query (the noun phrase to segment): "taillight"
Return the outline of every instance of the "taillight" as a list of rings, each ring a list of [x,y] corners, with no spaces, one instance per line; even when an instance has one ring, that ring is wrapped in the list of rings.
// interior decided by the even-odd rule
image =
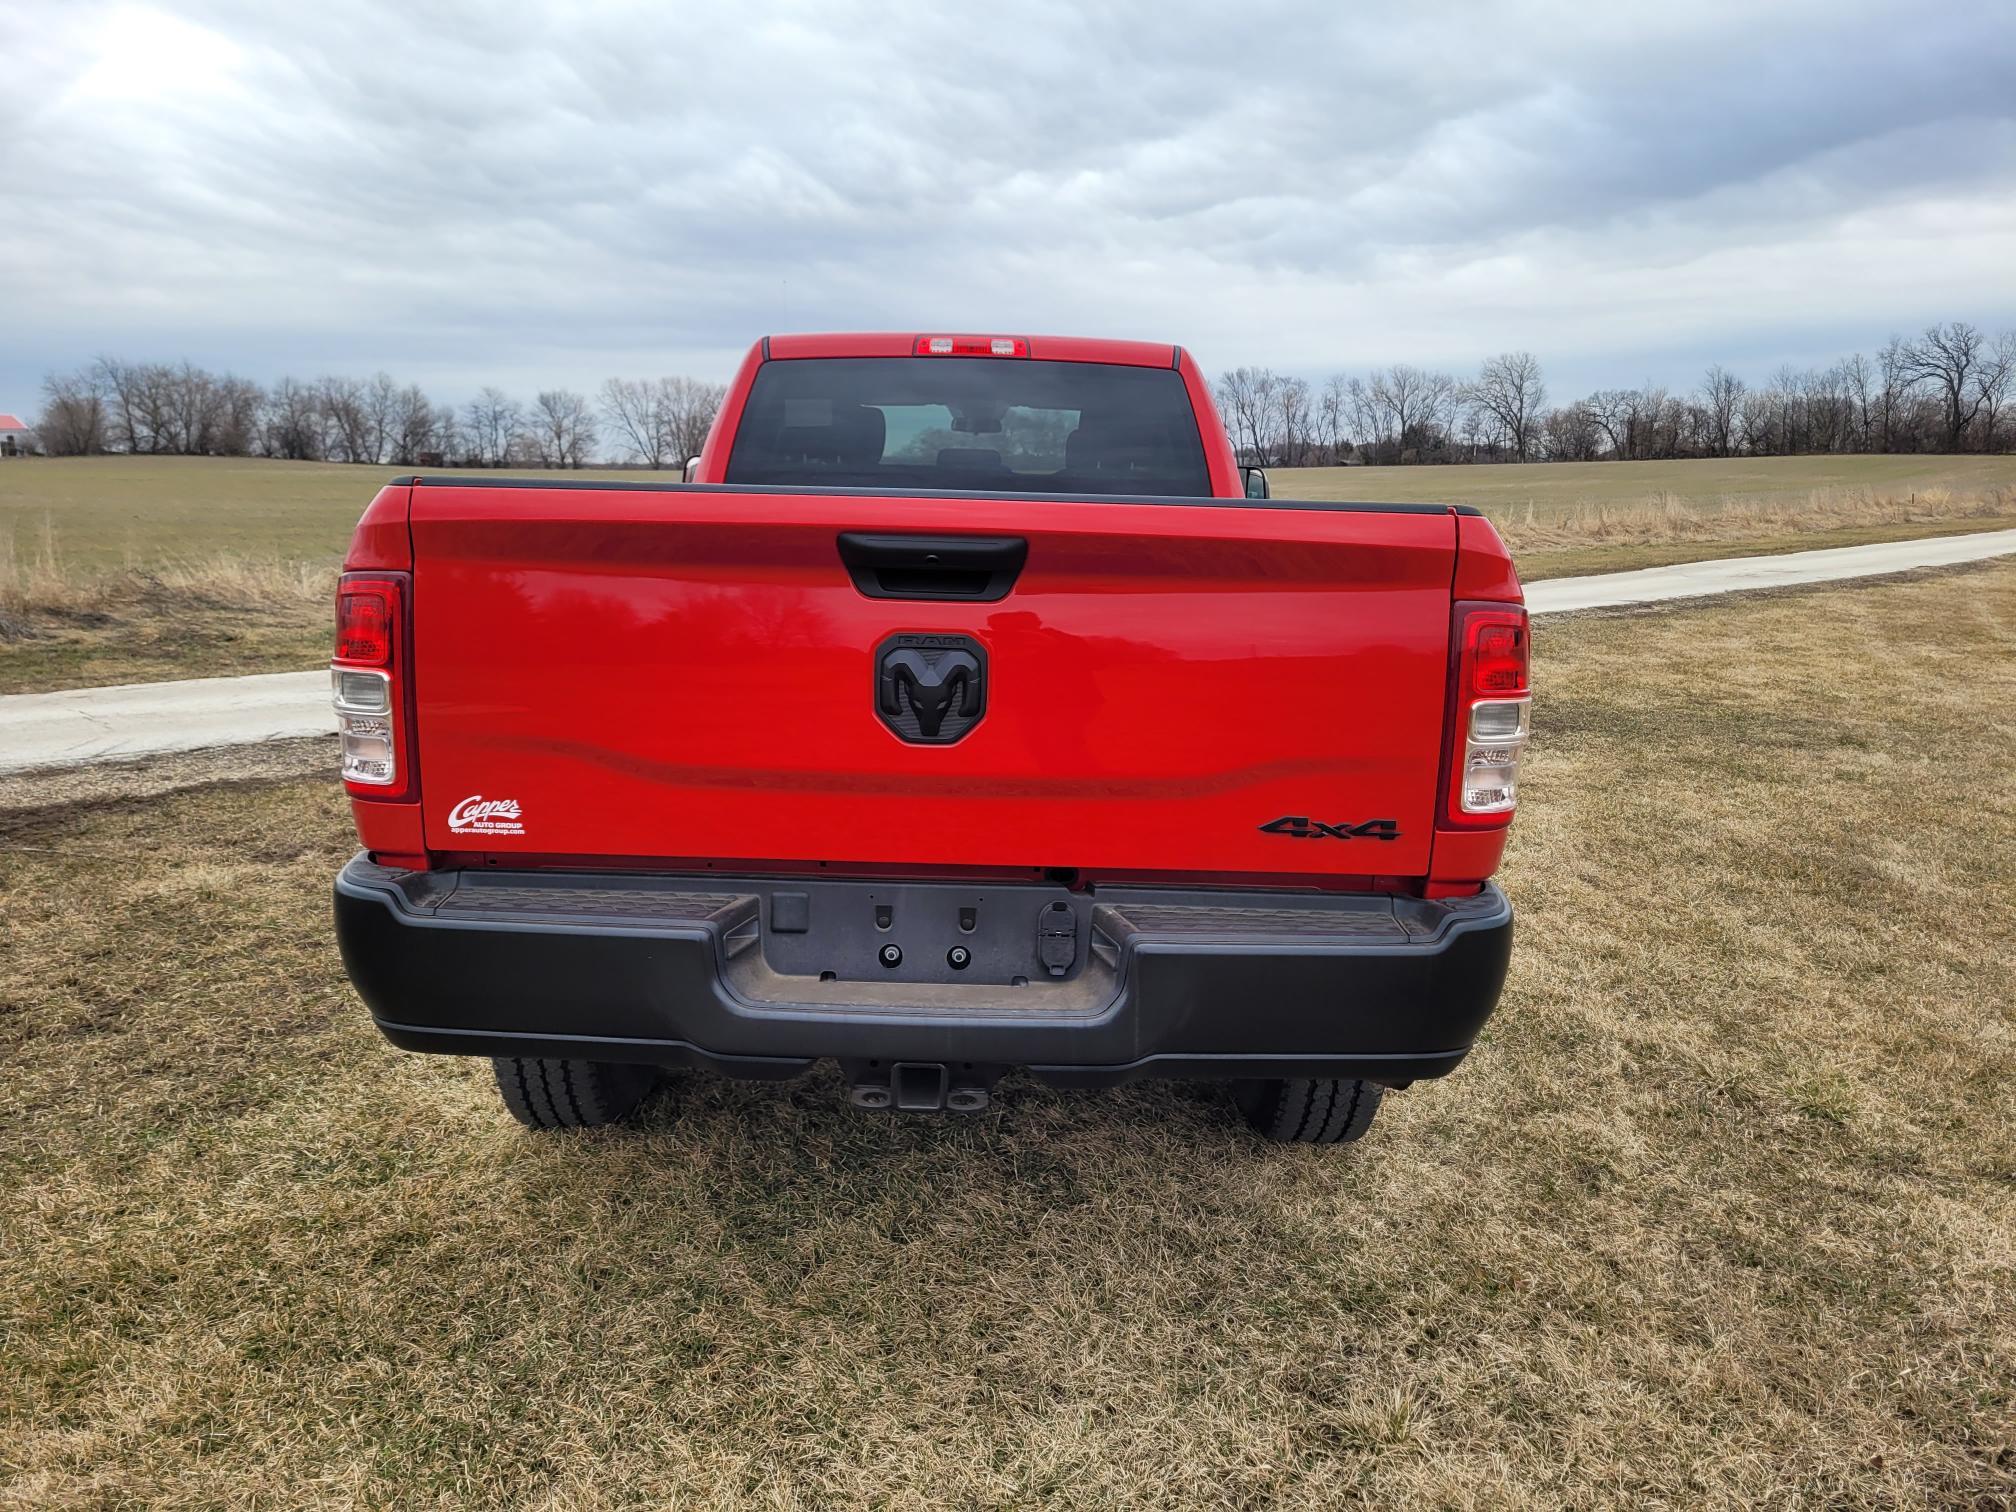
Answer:
[[[338,587],[335,653],[331,666],[332,693],[341,747],[341,776],[355,795],[382,800],[410,798],[413,788],[409,742],[406,727],[406,698],[411,662],[405,608],[408,574],[359,572],[342,574]]]
[[[399,594],[396,585],[380,578],[349,573],[339,586],[335,656],[339,660],[368,666],[385,666],[390,663],[393,644],[393,628]]]
[[[915,355],[936,355],[1022,357],[1028,356],[1028,345],[1024,338],[939,335],[919,337],[914,350]]]
[[[1453,671],[1452,742],[1445,822],[1460,827],[1487,828],[1507,824],[1516,805],[1518,772],[1530,731],[1530,651],[1528,617],[1524,608],[1496,603],[1458,603],[1452,621]]]

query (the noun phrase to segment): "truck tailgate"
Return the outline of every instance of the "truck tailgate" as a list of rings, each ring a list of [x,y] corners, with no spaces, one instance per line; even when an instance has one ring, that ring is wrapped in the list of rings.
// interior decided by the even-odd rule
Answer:
[[[1456,522],[1447,511],[1163,503],[704,488],[419,485],[411,502],[416,723],[426,844],[437,851],[525,858],[846,867],[1072,868],[1095,874],[1418,876],[1428,871],[1444,710]],[[1026,562],[1003,597],[991,602],[871,598],[848,572],[837,538],[854,533],[1026,541]],[[985,690],[978,721],[950,743],[917,743],[917,722],[884,717],[885,663],[902,636],[962,638]]]

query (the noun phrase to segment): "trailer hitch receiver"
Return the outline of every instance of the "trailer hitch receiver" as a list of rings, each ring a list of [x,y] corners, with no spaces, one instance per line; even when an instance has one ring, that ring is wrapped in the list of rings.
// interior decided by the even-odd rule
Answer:
[[[886,1074],[870,1069],[864,1077],[858,1069],[851,1079],[849,1101],[859,1107],[914,1112],[974,1112],[988,1107],[991,1097],[988,1086],[966,1082],[954,1084],[950,1068],[942,1063],[898,1062],[888,1068]]]

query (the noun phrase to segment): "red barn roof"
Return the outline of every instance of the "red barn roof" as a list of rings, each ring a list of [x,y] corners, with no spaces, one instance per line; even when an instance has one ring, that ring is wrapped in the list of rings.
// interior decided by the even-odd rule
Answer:
[[[0,412],[0,431],[17,430],[24,430],[28,428],[21,420],[11,414]]]

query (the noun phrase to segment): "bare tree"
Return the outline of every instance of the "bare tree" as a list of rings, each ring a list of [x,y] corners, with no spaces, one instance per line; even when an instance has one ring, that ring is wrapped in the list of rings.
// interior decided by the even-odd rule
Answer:
[[[655,380],[608,379],[600,391],[599,406],[617,450],[626,458],[654,468],[682,462],[701,451],[726,392],[725,386],[685,377],[666,377]]]
[[[1778,426],[1779,410],[1775,398],[1768,390],[1750,390],[1743,398],[1738,421],[1743,450],[1752,455],[1769,455],[1779,450],[1782,443]]]
[[[1801,396],[1802,376],[1788,364],[1783,364],[1772,377],[1767,391],[1775,407],[1774,432],[1777,439],[1776,450],[1789,455],[1803,449]]]
[[[155,424],[157,405],[152,393],[155,386],[149,367],[100,356],[90,369],[93,382],[106,399],[108,419],[108,449],[131,453],[151,452],[157,449]]]
[[[1583,404],[1591,419],[1606,441],[1613,461],[1630,459],[1633,427],[1641,402],[1636,390],[1611,389],[1594,392]]]
[[[633,460],[655,469],[664,466],[672,442],[666,434],[654,384],[649,381],[612,378],[605,381],[600,394],[600,408],[612,431],[614,441],[627,460]]]
[[[1547,454],[1553,461],[1590,461],[1596,458],[1602,446],[1602,433],[1589,406],[1580,401],[1548,413],[1545,422]]]
[[[1390,434],[1396,439],[1401,460],[1418,460],[1420,452],[1434,446],[1447,423],[1458,387],[1449,374],[1429,371],[1397,363],[1372,378],[1369,391],[1374,408],[1383,416]]]
[[[1976,367],[1972,382],[1972,391],[1977,400],[1982,435],[1981,450],[1997,451],[1997,433],[2002,411],[2012,387],[2016,382],[2016,331],[2003,331],[1992,346],[1984,352]]]
[[[1868,359],[1858,351],[1842,361],[1838,370],[1843,391],[1850,407],[1853,436],[1852,450],[1865,452],[1872,449],[1874,413],[1872,394],[1875,377]]]
[[[1363,443],[1382,441],[1385,437],[1383,416],[1369,386],[1361,378],[1353,377],[1347,383],[1345,392],[1352,430],[1363,448]]]
[[[226,375],[217,385],[209,435],[210,446],[217,454],[237,456],[250,455],[256,443],[261,411],[265,403],[265,393],[259,385],[248,380]]]
[[[462,424],[460,413],[451,405],[435,406],[433,430],[429,438],[430,449],[436,451],[450,464],[459,464],[468,459],[471,449],[468,435]]]
[[[290,460],[320,460],[326,456],[326,418],[316,390],[291,378],[281,378],[267,394],[260,427],[259,448],[268,456]]]
[[[1273,428],[1273,396],[1279,380],[1269,369],[1240,367],[1221,374],[1216,387],[1218,403],[1236,451],[1252,465],[1267,466],[1270,462],[1268,446]]]
[[[1281,378],[1274,390],[1274,410],[1278,425],[1278,442],[1276,453],[1279,466],[1306,466],[1314,429],[1309,384],[1300,377]]]
[[[1807,449],[1819,452],[1838,452],[1851,449],[1854,432],[1854,407],[1842,366],[1838,362],[1808,374],[1803,385]]]
[[[1903,348],[1903,371],[1907,381],[1929,383],[1940,398],[1944,412],[1945,450],[1960,452],[1965,433],[1984,403],[1973,380],[1986,352],[1982,332],[1968,322],[1956,321],[1927,328],[1922,337]]]
[[[387,453],[389,461],[409,466],[418,464],[420,455],[433,449],[430,444],[435,422],[434,407],[417,385],[408,385],[391,396],[387,433]]]
[[[209,374],[185,360],[177,367],[161,367],[149,383],[150,408],[153,415],[157,450],[173,454],[200,453],[208,449],[202,444],[207,415],[212,406],[214,382]]]
[[[1348,383],[1342,375],[1333,375],[1325,381],[1318,400],[1317,413],[1318,434],[1329,452],[1329,461],[1334,464],[1341,461],[1348,448],[1346,432],[1350,408]]]
[[[107,416],[104,396],[89,372],[66,375],[47,375],[42,383],[44,406],[35,428],[41,449],[50,456],[71,456],[95,454],[107,449]]]
[[[363,454],[358,460],[377,464],[387,460],[391,452],[399,403],[399,388],[387,373],[380,371],[363,384],[358,400],[361,420],[361,447]]]
[[[464,414],[469,443],[475,459],[481,466],[501,466],[511,459],[513,443],[520,439],[523,429],[522,411],[519,404],[494,387],[487,386],[465,408]]]
[[[1464,459],[1475,463],[1487,446],[1495,457],[1508,448],[1509,441],[1495,415],[1485,406],[1470,401],[1467,385],[1460,392],[1458,427],[1464,447]]]
[[[1913,381],[1907,371],[1907,344],[1894,333],[1878,354],[1880,382],[1878,409],[1881,450],[1887,453],[1899,450],[1904,412]]]
[[[135,449],[151,454],[167,453],[180,449],[177,438],[176,381],[174,369],[164,364],[148,363],[127,369],[135,421]]]
[[[1746,389],[1744,381],[1718,364],[1708,370],[1700,390],[1702,404],[1706,417],[1708,443],[1714,455],[1724,457],[1731,456],[1736,436],[1737,419]]]
[[[595,444],[596,426],[586,397],[572,390],[545,390],[538,394],[529,434],[541,466],[561,468],[578,468],[584,464]]]
[[[255,443],[264,395],[256,384],[227,374],[214,374],[185,361],[178,364],[132,364],[102,356],[80,373],[51,376],[43,383],[51,448],[66,450],[74,447],[142,454],[237,455],[250,451]]]
[[[1464,387],[1462,398],[1485,413],[1521,463],[1529,459],[1537,434],[1546,398],[1540,363],[1531,353],[1522,351],[1502,354],[1486,360],[1475,382]]]
[[[726,386],[685,377],[659,379],[658,389],[663,428],[672,448],[670,455],[681,464],[701,452],[726,393]]]
[[[353,463],[372,461],[369,442],[370,425],[366,411],[364,386],[358,379],[341,376],[325,376],[316,383],[317,400],[325,422],[329,454],[336,460]]]

